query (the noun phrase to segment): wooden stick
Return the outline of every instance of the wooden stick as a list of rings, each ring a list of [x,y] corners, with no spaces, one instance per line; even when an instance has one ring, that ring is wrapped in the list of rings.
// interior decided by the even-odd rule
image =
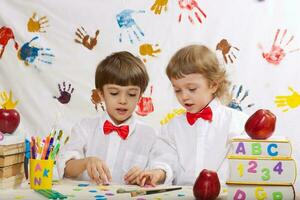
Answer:
[[[136,191],[138,191],[138,189],[127,190],[123,188],[118,188],[116,192],[117,193],[130,193]]]
[[[174,187],[170,188],[162,188],[158,189],[146,190],[139,190],[131,191],[130,193],[132,198],[133,197],[144,195],[147,195],[159,193],[167,192],[171,191],[180,190],[183,188],[181,187]]]

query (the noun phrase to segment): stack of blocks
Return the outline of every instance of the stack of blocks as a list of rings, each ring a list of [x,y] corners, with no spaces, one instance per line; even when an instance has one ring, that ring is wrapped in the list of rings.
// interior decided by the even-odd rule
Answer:
[[[0,142],[0,189],[8,188],[11,187],[15,187],[21,184],[24,179],[24,161],[25,143],[23,142],[18,141],[17,143],[13,143],[9,141],[11,136],[5,136],[3,141]]]
[[[276,138],[264,140],[255,140],[248,138],[235,138],[231,141],[231,145],[229,153],[227,157],[229,161],[229,176],[226,183],[228,187],[228,199],[238,200],[269,199],[279,200],[284,199],[295,199],[295,193],[293,185],[296,178],[296,166],[295,161],[291,158],[292,148],[290,142],[286,139]]]

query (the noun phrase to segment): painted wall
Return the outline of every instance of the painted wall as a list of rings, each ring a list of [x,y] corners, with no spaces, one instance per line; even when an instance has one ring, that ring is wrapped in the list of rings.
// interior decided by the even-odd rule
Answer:
[[[5,102],[4,92],[12,91],[12,98],[19,101],[16,108],[21,115],[22,130],[31,135],[45,135],[54,127],[62,128],[68,133],[73,124],[84,117],[98,114],[90,100],[91,91],[94,87],[94,72],[99,61],[114,51],[127,50],[144,60],[151,78],[149,86],[144,95],[146,97],[137,111],[141,118],[155,127],[160,127],[160,121],[169,113],[181,107],[177,104],[170,84],[164,72],[169,59],[174,52],[185,45],[199,43],[206,45],[216,52],[220,61],[227,70],[234,86],[233,95],[235,102],[234,106],[250,114],[260,108],[269,109],[277,115],[277,126],[275,135],[289,137],[294,147],[294,157],[300,160],[299,136],[300,90],[299,78],[300,66],[300,39],[299,12],[300,2],[296,0],[279,0],[275,1],[261,0],[185,0],[179,1],[157,0],[129,0],[125,1],[97,0],[82,1],[76,0],[53,1],[39,0],[0,0],[0,45],[1,49],[0,66],[0,81],[1,101]],[[187,2],[193,4],[190,11],[186,6]],[[150,106],[154,107],[153,113]]]

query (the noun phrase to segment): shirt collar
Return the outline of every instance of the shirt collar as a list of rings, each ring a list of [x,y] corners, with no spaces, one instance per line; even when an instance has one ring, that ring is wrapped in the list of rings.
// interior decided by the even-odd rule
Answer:
[[[216,110],[217,108],[221,103],[219,99],[218,98],[214,98],[209,104],[208,107],[209,105],[214,112],[215,108]]]
[[[217,113],[218,108],[221,103],[219,99],[218,98],[214,98],[208,105],[211,109],[213,114],[212,120],[213,122],[214,115],[215,117],[214,113]]]
[[[103,127],[104,123],[106,120],[110,121],[113,125],[117,126],[128,125],[129,127],[128,137],[126,138],[130,137],[130,135],[134,132],[136,125],[136,117],[133,115],[128,119],[124,122],[122,124],[116,125],[109,115],[107,114],[109,113],[105,112],[103,118],[101,126],[101,128]]]

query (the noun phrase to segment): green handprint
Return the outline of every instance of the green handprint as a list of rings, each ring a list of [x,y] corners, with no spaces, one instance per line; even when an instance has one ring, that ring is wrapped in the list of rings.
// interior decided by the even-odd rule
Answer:
[[[152,5],[151,10],[152,11],[156,14],[160,15],[163,8],[164,8],[165,11],[167,11],[167,6],[168,0],[155,0],[154,4]]]
[[[299,93],[295,91],[292,87],[288,87],[288,88],[292,93],[291,95],[287,96],[276,96],[275,99],[276,107],[284,109],[281,111],[286,112],[291,108],[293,108],[293,109],[299,106],[300,104],[300,97]]]

